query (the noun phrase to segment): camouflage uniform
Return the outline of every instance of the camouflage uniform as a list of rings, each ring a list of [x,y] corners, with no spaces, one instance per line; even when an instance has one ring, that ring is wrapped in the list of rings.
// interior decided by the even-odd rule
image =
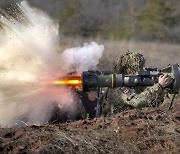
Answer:
[[[102,113],[105,117],[106,116],[118,113],[125,110],[134,108],[151,107],[155,107],[160,105],[164,100],[164,91],[158,83],[150,87],[145,88],[141,87],[127,88],[129,87],[121,87],[113,89],[108,89],[105,93],[105,94],[102,107]],[[128,68],[129,68],[134,72],[135,72],[139,69],[140,69],[144,68],[145,60],[142,54],[136,53],[132,53],[128,52],[116,60],[116,61],[113,68],[114,73],[125,73]]]

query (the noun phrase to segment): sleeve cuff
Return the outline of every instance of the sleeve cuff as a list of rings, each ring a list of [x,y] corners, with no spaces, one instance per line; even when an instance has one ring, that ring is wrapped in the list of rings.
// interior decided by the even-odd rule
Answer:
[[[158,83],[157,84],[163,91],[164,88]]]

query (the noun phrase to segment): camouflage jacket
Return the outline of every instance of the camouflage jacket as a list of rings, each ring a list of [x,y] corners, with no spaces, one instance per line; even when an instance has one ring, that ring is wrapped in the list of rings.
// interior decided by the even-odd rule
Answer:
[[[155,107],[161,105],[164,100],[164,91],[160,86],[159,84],[154,84],[154,86],[145,88],[139,87],[132,88],[124,87],[117,88],[113,89],[108,89],[105,94],[102,106],[102,115],[107,116],[118,113],[125,110],[134,108],[151,107]]]

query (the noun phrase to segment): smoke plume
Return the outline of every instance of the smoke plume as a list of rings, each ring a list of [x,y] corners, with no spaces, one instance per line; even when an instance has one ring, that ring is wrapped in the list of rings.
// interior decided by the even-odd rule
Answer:
[[[89,70],[87,69],[96,70],[97,68],[97,64],[99,63],[99,59],[101,58],[104,48],[104,46],[102,45],[98,45],[97,43],[93,42],[90,44],[85,43],[83,47],[79,47],[68,49],[63,52],[62,57],[66,62],[64,60],[64,68],[69,70],[70,69],[76,69],[74,70],[78,73],[80,73],[84,70]]]
[[[63,112],[68,112],[69,118],[73,118],[77,111],[77,104],[74,93],[69,89],[47,84],[39,84],[46,81],[50,82],[58,79],[59,77],[64,75],[68,72],[74,70],[80,73],[85,69],[94,69],[98,63],[98,61],[102,54],[104,47],[99,45],[94,42],[90,44],[86,44],[82,47],[68,49],[62,54],[58,54],[55,49],[58,45],[59,40],[58,31],[58,24],[49,18],[48,15],[34,8],[32,8],[25,2],[21,2],[20,4],[16,4],[12,6],[5,11],[1,10],[0,17],[0,92],[0,127],[15,127],[34,124],[39,125],[49,122],[52,116],[55,107],[57,107]]]

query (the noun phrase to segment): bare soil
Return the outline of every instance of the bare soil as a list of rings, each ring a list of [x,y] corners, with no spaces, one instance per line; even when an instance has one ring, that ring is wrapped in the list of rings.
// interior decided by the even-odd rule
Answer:
[[[79,121],[54,124],[49,124],[42,126],[29,126],[21,128],[0,128],[0,153],[70,153],[91,153],[139,153],[180,153],[180,101],[176,99],[173,109],[167,112],[167,108],[145,108],[141,110],[131,110],[123,112],[111,117],[105,117],[97,118],[90,120],[79,120]]]

